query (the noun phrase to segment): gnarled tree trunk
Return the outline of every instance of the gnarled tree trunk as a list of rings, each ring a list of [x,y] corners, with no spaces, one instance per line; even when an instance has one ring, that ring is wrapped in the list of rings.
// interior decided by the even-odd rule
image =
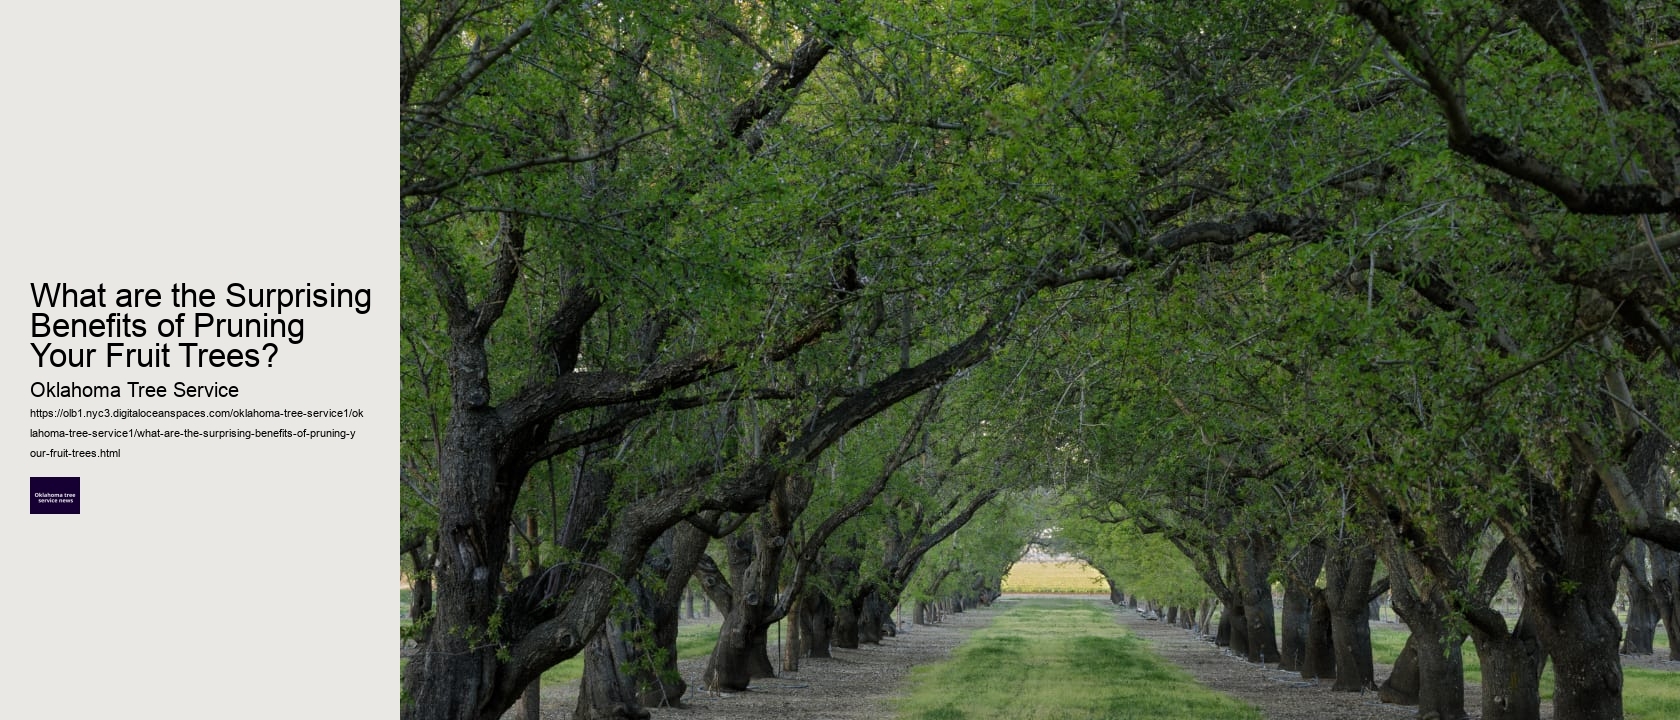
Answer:
[[[1283,602],[1279,665],[1280,669],[1299,672],[1304,665],[1309,640],[1312,612],[1312,596],[1313,584],[1321,571],[1326,553],[1320,544],[1308,544],[1299,548],[1288,564]]]
[[[1656,626],[1661,617],[1647,562],[1646,544],[1638,539],[1629,542],[1623,556],[1626,593],[1628,600],[1627,620],[1620,653],[1628,655],[1653,655]]]
[[[1271,538],[1252,533],[1238,553],[1240,560],[1238,573],[1244,611],[1243,616],[1247,625],[1245,656],[1251,662],[1277,662],[1280,655],[1277,640],[1274,607],[1269,577],[1275,557],[1275,545]]]
[[[1653,591],[1658,609],[1669,643],[1669,660],[1680,661],[1680,553],[1653,546],[1650,555]]]
[[[1338,543],[1326,564],[1326,587],[1323,593],[1326,599],[1335,657],[1332,672],[1335,679],[1333,690],[1356,692],[1376,688],[1367,608],[1376,561],[1375,551],[1368,542],[1357,538],[1347,538]]]
[[[1526,611],[1509,633],[1490,633],[1482,630],[1484,623],[1472,622],[1471,627],[1481,667],[1482,703],[1482,720],[1539,720],[1541,707],[1540,680],[1546,657]],[[1497,618],[1498,624],[1503,624],[1503,618]],[[1487,614],[1498,615],[1487,609]]]
[[[729,553],[732,582],[724,583],[713,565],[703,560],[700,566],[704,586],[725,613],[717,642],[702,677],[708,689],[736,692],[745,690],[753,679],[777,677],[768,653],[768,629],[777,619],[774,615],[784,544],[776,542],[777,535],[770,531],[768,519],[760,518],[750,533],[742,529],[725,540]]]
[[[1437,583],[1431,582],[1416,560],[1402,547],[1404,540],[1389,536],[1385,549],[1394,611],[1405,621],[1411,632],[1401,659],[1380,691],[1383,701],[1407,704],[1406,700],[1416,700],[1419,717],[1437,717],[1441,720],[1463,720],[1468,717],[1464,707],[1464,686],[1462,656],[1462,637],[1454,637],[1449,632],[1447,622],[1449,609]],[[1364,598],[1360,598],[1359,616],[1364,622]],[[1405,656],[1408,650],[1411,656],[1409,664]]]
[[[635,659],[635,650],[624,633],[625,620],[615,619],[609,621],[590,641],[583,654],[586,674],[592,678],[591,682],[580,684],[578,703],[574,716],[578,720],[648,720],[652,714],[640,704],[634,689],[635,682],[628,671]]]
[[[802,643],[807,657],[818,658],[831,658],[832,632],[834,628],[834,605],[825,593],[813,590],[807,592],[800,600],[798,617],[801,627]],[[922,622],[920,613],[922,605],[918,604],[918,625]]]
[[[1337,678],[1336,651],[1333,640],[1333,626],[1329,602],[1323,590],[1314,587],[1311,593],[1311,612],[1308,635],[1301,670],[1302,677],[1306,679],[1333,679]]]

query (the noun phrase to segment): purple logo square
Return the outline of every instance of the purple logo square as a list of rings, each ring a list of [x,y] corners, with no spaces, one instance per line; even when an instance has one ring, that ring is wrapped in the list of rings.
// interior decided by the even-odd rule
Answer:
[[[30,514],[80,514],[80,477],[30,477]]]

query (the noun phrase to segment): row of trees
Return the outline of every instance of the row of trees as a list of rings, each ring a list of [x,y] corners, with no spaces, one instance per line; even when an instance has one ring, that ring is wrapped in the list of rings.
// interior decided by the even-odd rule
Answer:
[[[1559,666],[1559,717],[1620,717],[1614,593],[1620,566],[1639,566],[1654,607],[1675,607],[1665,576],[1680,541],[1668,476],[1676,418],[1673,275],[1680,145],[1675,8],[1659,2],[1232,3],[744,2],[515,4],[412,0],[402,4],[400,210],[403,245],[403,558],[414,578],[416,653],[403,672],[405,718],[497,718],[553,664],[586,653],[599,708],[621,713],[683,689],[625,669],[659,664],[677,591],[694,574],[728,615],[707,681],[735,688],[770,670],[762,640],[771,622],[792,615],[806,637],[868,635],[896,602],[989,584],[1034,525],[1031,487],[1071,485],[1070,515],[1124,521],[1141,543],[1170,542],[1271,658],[1269,578],[1299,576],[1293,608],[1323,606],[1333,629],[1363,608],[1378,557],[1416,641],[1424,704],[1452,716],[1453,633],[1467,625],[1521,689],[1542,651]],[[1510,564],[1520,569],[1527,619],[1511,628],[1482,598]],[[708,539],[721,539],[723,567],[703,555]],[[958,548],[956,527],[984,519]]]
[[[1336,213],[1336,241],[1308,247],[1260,248],[1219,271],[1180,275],[1176,289],[1123,326],[1166,352],[1110,355],[1088,412],[1104,419],[1083,445],[1094,468],[1080,497],[1087,552],[1110,563],[1131,562],[1141,548],[1127,533],[1169,541],[1227,611],[1219,633],[1252,659],[1269,659],[1350,690],[1373,688],[1365,603],[1385,591],[1413,633],[1385,695],[1420,704],[1420,715],[1464,718],[1461,645],[1470,638],[1482,663],[1485,718],[1538,718],[1541,670],[1548,657],[1555,666],[1557,717],[1621,718],[1619,651],[1649,653],[1656,619],[1664,618],[1673,644],[1680,613],[1680,537],[1675,536],[1676,304],[1672,271],[1680,132],[1672,7],[1649,3],[1350,3],[1346,9],[1372,37],[1397,95],[1333,123],[1361,143],[1348,148],[1370,171]],[[1495,612],[1491,599],[1509,578],[1523,601],[1519,619]],[[1272,583],[1283,585],[1282,632],[1273,627]],[[1631,605],[1625,632],[1614,607],[1620,582]]]

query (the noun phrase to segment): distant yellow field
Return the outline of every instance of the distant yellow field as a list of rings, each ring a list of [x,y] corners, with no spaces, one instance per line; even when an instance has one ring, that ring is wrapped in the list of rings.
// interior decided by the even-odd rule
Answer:
[[[1023,561],[1014,565],[1002,581],[1002,590],[1006,593],[1107,593],[1107,587],[1101,576],[1095,569],[1080,561],[1046,562]]]

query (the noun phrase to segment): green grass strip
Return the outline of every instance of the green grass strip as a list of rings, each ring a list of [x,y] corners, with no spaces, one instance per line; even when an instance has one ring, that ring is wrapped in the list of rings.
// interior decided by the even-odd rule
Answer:
[[[1658,720],[1680,718],[1680,671],[1638,668],[1624,668],[1624,714],[1627,720]]]
[[[1086,600],[1022,599],[999,602],[1002,613],[988,627],[975,632],[955,653],[953,660],[913,669],[910,695],[898,704],[901,720],[978,720],[990,718],[1017,720],[1077,720],[1081,718],[1219,720],[1261,720],[1256,708],[1198,685],[1188,674],[1150,653],[1147,642],[1132,636],[1114,622],[1112,607]]]

